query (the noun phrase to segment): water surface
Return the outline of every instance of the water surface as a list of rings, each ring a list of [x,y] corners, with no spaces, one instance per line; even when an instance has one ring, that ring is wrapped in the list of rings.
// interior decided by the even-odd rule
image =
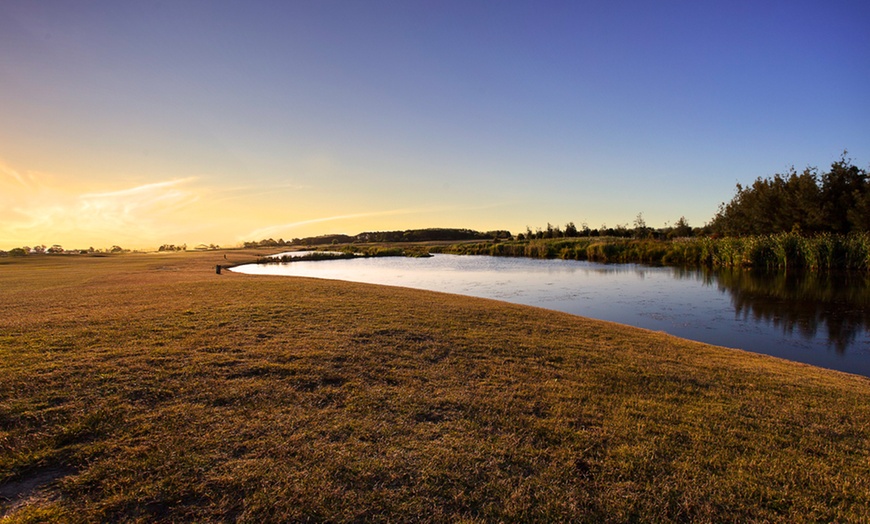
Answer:
[[[437,255],[430,258],[385,257],[238,266],[233,272],[310,277],[399,286],[461,294],[536,306],[668,333],[688,339],[757,352],[870,377],[870,283],[865,275],[768,275],[746,271],[717,272],[628,264],[608,265],[579,261],[473,256]]]

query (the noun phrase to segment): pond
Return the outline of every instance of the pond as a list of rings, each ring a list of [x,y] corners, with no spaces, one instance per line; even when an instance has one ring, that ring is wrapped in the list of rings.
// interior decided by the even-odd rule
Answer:
[[[735,270],[717,271],[627,264],[609,265],[579,261],[473,256],[435,255],[429,258],[384,257],[237,266],[232,271],[243,273],[313,277],[407,287],[461,294],[541,307],[667,333],[692,340],[746,350],[870,377],[870,278],[862,274],[772,274]]]

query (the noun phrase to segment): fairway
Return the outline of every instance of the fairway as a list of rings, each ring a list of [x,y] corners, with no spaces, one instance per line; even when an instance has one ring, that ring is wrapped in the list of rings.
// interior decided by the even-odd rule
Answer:
[[[870,379],[551,311],[456,295],[326,280],[215,273],[215,265],[251,262],[262,252],[240,251],[108,255],[0,257],[0,522],[291,522],[295,521],[456,522],[867,522],[870,512]]]

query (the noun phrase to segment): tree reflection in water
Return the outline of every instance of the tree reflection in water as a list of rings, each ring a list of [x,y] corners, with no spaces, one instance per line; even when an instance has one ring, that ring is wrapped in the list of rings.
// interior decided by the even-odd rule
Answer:
[[[745,270],[707,271],[702,277],[710,286],[715,282],[719,290],[729,293],[737,315],[759,321],[765,321],[782,330],[784,334],[792,335],[795,331],[805,338],[814,338],[820,329],[827,329],[827,338],[839,354],[843,354],[862,332],[870,330],[870,276],[852,272],[765,272]]]

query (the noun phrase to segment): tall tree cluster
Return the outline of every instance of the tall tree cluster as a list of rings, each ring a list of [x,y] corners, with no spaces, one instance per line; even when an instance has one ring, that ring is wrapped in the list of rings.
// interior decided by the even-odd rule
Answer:
[[[728,204],[722,204],[711,225],[714,232],[725,235],[759,235],[786,232],[798,232],[807,234],[865,232],[870,231],[870,182],[866,171],[855,166],[845,153],[833,164],[828,172],[819,174],[817,168],[808,168],[799,173],[792,168],[789,172],[764,179],[760,177],[750,186],[737,185],[736,195]]]

